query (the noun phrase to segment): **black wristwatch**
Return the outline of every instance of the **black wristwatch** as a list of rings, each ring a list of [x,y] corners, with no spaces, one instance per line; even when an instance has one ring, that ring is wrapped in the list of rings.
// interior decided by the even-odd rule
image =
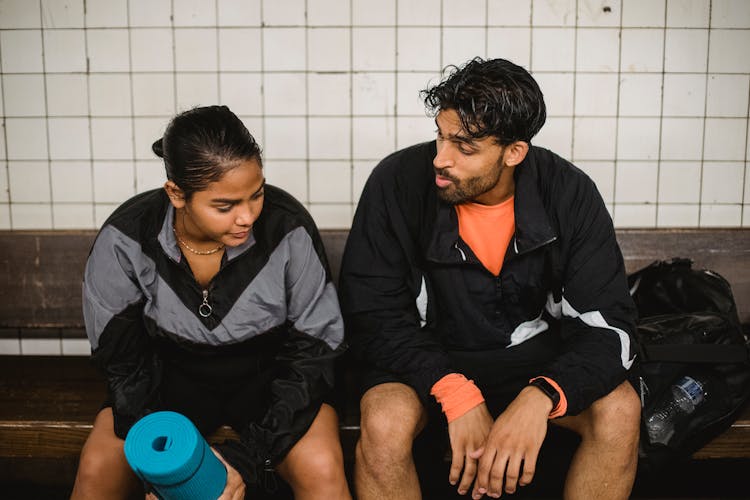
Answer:
[[[557,407],[560,401],[560,394],[556,388],[545,379],[540,377],[531,381],[529,385],[535,386],[544,392],[551,400],[553,404],[553,410]]]

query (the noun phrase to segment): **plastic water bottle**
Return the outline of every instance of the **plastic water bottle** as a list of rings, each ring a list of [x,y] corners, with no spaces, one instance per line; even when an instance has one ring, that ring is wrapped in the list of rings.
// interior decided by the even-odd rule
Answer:
[[[704,402],[707,396],[705,381],[688,376],[684,376],[671,386],[670,397],[665,397],[653,410],[646,420],[646,426],[650,442],[655,443],[667,444],[674,434],[677,427]]]

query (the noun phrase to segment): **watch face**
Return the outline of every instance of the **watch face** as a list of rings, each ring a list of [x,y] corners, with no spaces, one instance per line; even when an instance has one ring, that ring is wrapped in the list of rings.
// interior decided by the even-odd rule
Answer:
[[[539,388],[551,399],[553,404],[553,408],[556,407],[560,400],[560,394],[546,379],[542,378],[537,378],[532,381],[531,384]]]

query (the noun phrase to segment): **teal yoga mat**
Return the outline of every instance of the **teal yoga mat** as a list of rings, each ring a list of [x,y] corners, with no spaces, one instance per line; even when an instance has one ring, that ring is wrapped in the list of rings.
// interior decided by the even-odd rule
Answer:
[[[226,484],[226,470],[192,422],[186,417],[178,413],[169,411],[162,411],[147,415],[138,421],[128,432],[124,445],[126,458],[131,467],[141,479],[152,485],[158,496],[165,500],[206,500],[219,498]]]

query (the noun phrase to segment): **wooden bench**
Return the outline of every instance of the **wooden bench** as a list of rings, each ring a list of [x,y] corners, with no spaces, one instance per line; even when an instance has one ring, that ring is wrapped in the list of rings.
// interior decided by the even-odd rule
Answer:
[[[0,481],[40,481],[36,471],[44,464],[44,480],[71,482],[78,455],[104,396],[105,388],[103,380],[84,356],[52,356],[0,355]],[[0,231],[0,328],[0,340],[41,337],[62,340],[85,338],[81,313],[80,284],[84,263],[95,234],[91,231]],[[700,230],[619,230],[618,235],[629,273],[655,260],[680,256],[693,258],[696,266],[713,269],[726,277],[732,284],[743,323],[750,323],[750,230],[720,229]],[[750,406],[731,428],[694,455],[696,459],[750,458]],[[357,402],[350,399],[340,430],[347,459],[351,459],[358,434]],[[328,230],[322,232],[333,274],[337,278],[347,230]],[[35,466],[30,468],[23,465],[26,460],[34,460]],[[216,438],[222,438],[229,432],[224,429]]]

